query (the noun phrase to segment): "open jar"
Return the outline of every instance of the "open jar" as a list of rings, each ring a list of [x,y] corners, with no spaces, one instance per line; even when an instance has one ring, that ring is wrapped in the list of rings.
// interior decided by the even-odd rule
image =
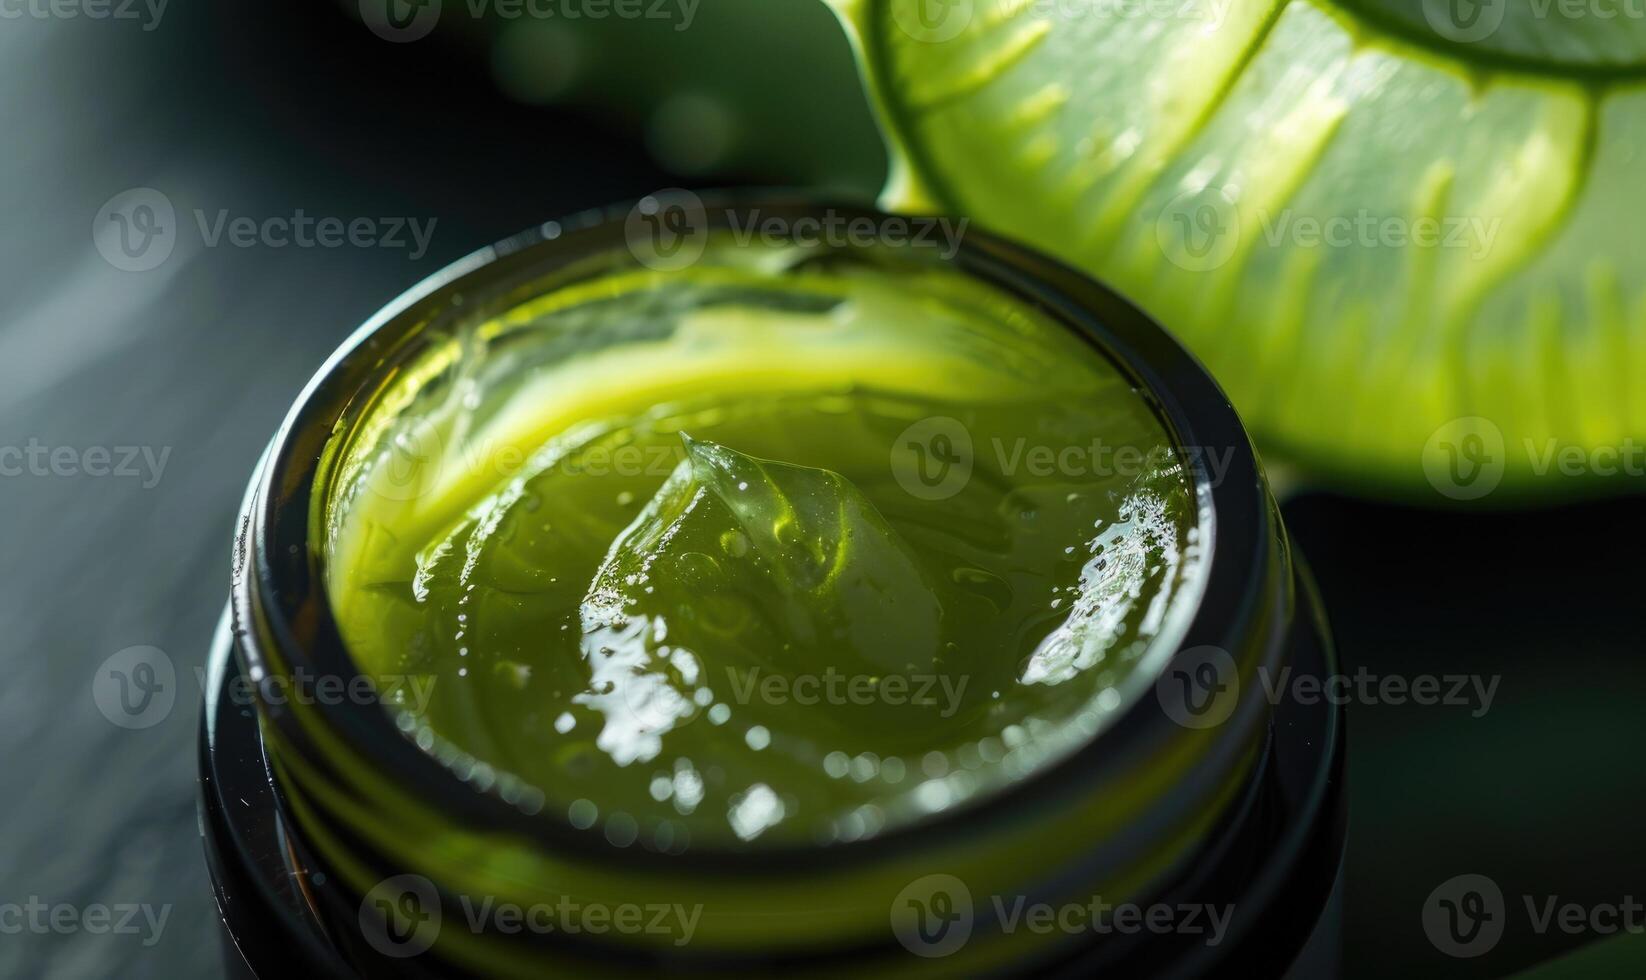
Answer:
[[[470,257],[416,287],[362,327],[303,392],[253,478],[242,516],[229,612],[213,658],[202,740],[203,829],[233,957],[258,972],[293,964],[332,975],[618,975],[652,971],[891,975],[1281,973],[1309,949],[1337,874],[1343,831],[1341,709],[1273,697],[1273,678],[1332,672],[1323,621],[1238,419],[1205,371],[1159,328],[1105,289],[1054,262],[962,225],[774,197],[681,194],[542,227]]]

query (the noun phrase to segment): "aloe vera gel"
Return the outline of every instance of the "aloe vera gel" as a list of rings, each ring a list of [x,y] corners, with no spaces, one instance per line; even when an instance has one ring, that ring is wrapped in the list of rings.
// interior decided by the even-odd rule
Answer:
[[[260,974],[541,976],[748,975],[891,977],[1204,974],[1209,965],[1269,976],[1333,950],[1321,922],[1342,852],[1342,726],[1336,704],[1269,699],[1264,676],[1329,677],[1335,667],[1322,620],[1239,420],[1210,377],[1169,336],[1104,287],[1014,244],[973,229],[952,253],[884,239],[818,243],[737,229],[900,222],[896,216],[774,197],[728,195],[673,223],[694,236],[662,269],[633,233],[663,202],[546,226],[476,254],[404,294],[345,343],[294,406],[254,477],[242,512],[231,606],[213,654],[202,736],[202,826],[234,953]],[[247,713],[231,695],[236,682],[305,677],[366,683],[371,699],[263,698]],[[1215,943],[1205,930],[1116,930],[1089,909],[1218,909]]]
[[[1086,745],[1154,683],[1141,669],[1174,608],[1192,599],[1200,559],[1195,499],[1179,450],[1147,397],[1101,349],[1012,295],[950,267],[880,248],[827,253],[796,246],[739,245],[725,238],[686,269],[658,273],[616,255],[479,312],[386,387],[344,451],[325,521],[330,599],[343,637],[363,674],[428,678],[387,696],[400,731],[448,766],[505,780],[522,805],[657,851],[864,840],[995,794]]]

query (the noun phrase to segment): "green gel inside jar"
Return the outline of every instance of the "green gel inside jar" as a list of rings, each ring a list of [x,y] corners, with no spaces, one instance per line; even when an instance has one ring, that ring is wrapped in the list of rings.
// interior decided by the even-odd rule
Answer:
[[[1179,451],[1146,397],[1099,348],[1029,305],[952,267],[874,248],[827,252],[716,240],[690,268],[656,273],[618,254],[539,283],[463,324],[385,389],[350,439],[326,516],[329,591],[344,637],[364,674],[411,677],[385,696],[403,732],[448,766],[510,781],[512,795],[624,846],[638,837],[663,850],[860,840],[994,794],[1083,746],[1151,686],[1164,622],[1199,589],[1195,499]]]

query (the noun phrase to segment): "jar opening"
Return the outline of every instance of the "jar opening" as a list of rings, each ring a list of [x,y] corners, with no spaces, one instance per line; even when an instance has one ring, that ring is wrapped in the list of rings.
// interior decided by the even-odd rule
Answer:
[[[631,247],[593,254],[496,299],[469,289],[449,321],[426,328],[420,353],[403,362],[338,444],[318,514],[331,608],[363,673],[393,688],[387,700],[403,732],[461,779],[499,785],[526,808],[670,851],[688,847],[851,842],[927,818],[1003,789],[1087,745],[1151,689],[1199,598],[1204,532],[1188,463],[1150,399],[1099,345],[1043,309],[930,254],[884,246],[743,242],[730,230],[708,235],[690,266],[654,270]]]

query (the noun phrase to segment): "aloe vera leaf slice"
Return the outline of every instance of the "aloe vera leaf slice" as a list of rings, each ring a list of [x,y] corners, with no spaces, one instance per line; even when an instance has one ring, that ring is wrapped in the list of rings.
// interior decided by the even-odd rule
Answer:
[[[898,161],[884,199],[889,207],[962,212],[1103,276],[1168,326],[1205,360],[1243,412],[1264,450],[1320,474],[1424,493],[1426,447],[1456,419],[1479,417],[1503,446],[1506,485],[1523,488],[1562,471],[1550,464],[1549,449],[1626,447],[1646,426],[1629,388],[1646,362],[1646,234],[1625,218],[1643,211],[1637,161],[1646,120],[1632,34],[1594,43],[1580,22],[1535,58],[1506,26],[1496,48],[1393,28],[1354,9],[1311,0],[1173,7],[1185,16],[1123,15],[1097,3],[960,0],[830,0],[849,26]],[[1319,242],[1324,225],[1352,236],[1344,246]],[[1370,245],[1354,236],[1369,222]]]

